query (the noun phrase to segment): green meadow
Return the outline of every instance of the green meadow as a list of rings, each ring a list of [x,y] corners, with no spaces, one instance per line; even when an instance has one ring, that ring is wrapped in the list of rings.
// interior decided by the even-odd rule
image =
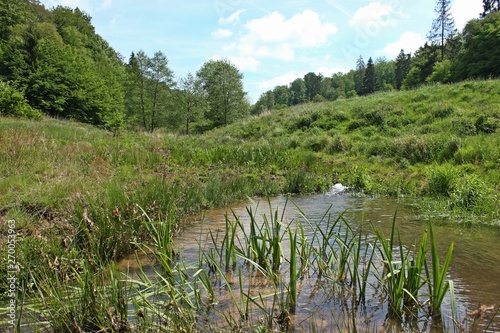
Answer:
[[[327,192],[335,182],[350,187],[357,195],[398,197],[404,204],[413,205],[423,214],[434,217],[447,216],[454,223],[499,226],[500,161],[500,80],[484,80],[445,85],[431,85],[408,91],[382,93],[331,102],[310,103],[261,114],[197,135],[176,135],[159,131],[153,133],[127,132],[113,133],[80,123],[47,118],[37,121],[2,117],[0,121],[0,220],[15,220],[18,239],[16,250],[17,262],[22,265],[18,275],[20,291],[32,297],[48,286],[40,286],[41,277],[52,276],[55,285],[88,270],[93,271],[141,248],[160,232],[143,222],[169,220],[167,235],[182,231],[183,218],[208,209],[226,206],[253,197]],[[7,257],[6,238],[1,238],[2,259]],[[0,291],[9,289],[3,275]],[[3,236],[8,232],[6,223],[1,223]],[[158,245],[159,257],[167,249]],[[290,239],[298,236],[285,229]],[[57,266],[57,270],[48,269],[46,265]],[[258,265],[264,265],[248,254]],[[161,266],[168,267],[168,259]]]

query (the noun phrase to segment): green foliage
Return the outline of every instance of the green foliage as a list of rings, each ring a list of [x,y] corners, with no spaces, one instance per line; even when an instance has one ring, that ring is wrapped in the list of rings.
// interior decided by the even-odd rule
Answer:
[[[426,79],[429,82],[434,82],[447,83],[451,82],[452,74],[452,63],[450,60],[446,59],[444,61],[438,62],[434,65],[434,70],[432,74]]]
[[[129,75],[126,97],[128,108],[127,113],[133,122],[139,123],[146,131],[153,132],[156,128],[166,125],[168,100],[170,99],[171,95],[170,89],[174,86],[173,78],[173,74],[168,65],[168,59],[161,51],[157,51],[152,57],[147,56],[143,51],[139,51],[136,56],[133,52],[129,61],[128,73]]]
[[[27,101],[23,94],[12,87],[8,84],[4,82],[0,81],[0,114],[6,116],[10,116],[31,118],[38,119],[42,117],[42,113],[35,109],[30,106]]]
[[[322,74],[318,74],[311,72],[310,72],[305,75],[304,75],[303,79],[306,89],[306,101],[313,101],[313,100],[316,96],[321,94],[321,83],[323,79],[323,75]]]
[[[292,105],[296,105],[304,103],[308,101],[307,96],[307,88],[305,83],[303,79],[299,78],[296,78],[290,85],[290,104]]]
[[[490,45],[497,45],[500,41],[500,12],[494,12],[481,19],[477,19],[469,21],[464,29],[463,35],[464,41],[463,51],[459,55],[453,67],[453,76],[454,80],[464,80],[470,78],[494,78],[500,76],[500,50]]]
[[[203,65],[201,69],[196,73],[202,87],[207,95],[209,105],[209,109],[206,114],[207,118],[211,121],[214,126],[226,125],[233,122],[237,119],[244,117],[248,114],[249,108],[245,100],[245,94],[242,83],[243,75],[229,60],[210,60]]]
[[[397,57],[396,56],[395,65],[395,85],[396,89],[401,90],[404,81],[410,70],[411,66],[411,54],[405,54],[404,50],[402,48],[401,50]]]
[[[375,92],[375,78],[376,80],[375,73],[375,67],[372,59],[371,56],[368,60],[365,71],[363,79],[362,91],[363,95],[365,95],[370,94]]]

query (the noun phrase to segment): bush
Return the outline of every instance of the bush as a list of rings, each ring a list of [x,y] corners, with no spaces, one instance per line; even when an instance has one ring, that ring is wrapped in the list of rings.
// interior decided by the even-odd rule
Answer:
[[[460,178],[458,182],[456,183],[450,196],[451,197],[453,206],[456,207],[463,208],[469,211],[480,205],[482,201],[486,200],[490,197],[488,188],[487,188],[486,184],[475,175],[465,175]]]
[[[31,107],[22,93],[18,91],[14,88],[4,82],[0,82],[0,114],[8,116],[22,117],[38,119],[43,116],[41,112]]]
[[[479,116],[475,123],[475,126],[478,132],[489,133],[487,134],[494,133],[495,133],[500,126],[500,120],[498,119],[482,115],[480,116]]]
[[[473,174],[469,175],[462,169],[446,164],[438,166],[434,166],[428,171],[429,181],[429,193],[438,196],[448,198],[449,205],[453,208],[458,208],[470,211],[491,199],[490,191],[485,183],[477,176]]]
[[[449,197],[453,191],[456,182],[459,177],[459,173],[457,169],[449,165],[442,165],[430,168],[428,172],[429,181],[428,188],[428,192],[434,195]]]

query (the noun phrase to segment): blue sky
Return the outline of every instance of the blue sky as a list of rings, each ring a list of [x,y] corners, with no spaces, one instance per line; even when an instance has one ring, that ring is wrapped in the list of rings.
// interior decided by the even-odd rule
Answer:
[[[40,0],[48,8],[59,5],[80,8],[90,15],[97,32],[117,51],[127,60],[132,51],[142,50],[151,56],[157,51],[162,51],[167,57],[171,68],[178,79],[195,72],[209,59],[228,58],[244,75],[244,88],[254,103],[262,93],[281,84],[287,84],[310,71],[329,76],[338,71],[344,72],[355,67],[356,60],[361,55],[364,59],[384,57],[389,60],[394,59],[402,47],[407,52],[413,52],[423,44],[435,16],[434,9],[437,0],[365,0],[355,1],[325,0],[291,0],[285,1],[253,0],[84,0]],[[452,0],[452,14],[460,31],[469,19],[477,18],[482,10],[482,0]]]

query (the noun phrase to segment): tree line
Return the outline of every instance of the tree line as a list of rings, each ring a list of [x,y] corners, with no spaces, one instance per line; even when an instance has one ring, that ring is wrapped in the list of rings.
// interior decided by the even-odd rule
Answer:
[[[151,56],[142,51],[133,52],[127,60],[119,54],[101,37],[95,32],[90,16],[81,10],[60,6],[48,10],[36,0],[10,0],[0,2],[0,114],[38,118],[44,115],[89,123],[115,131],[126,127],[150,132],[160,128],[186,133],[203,131],[228,124],[251,113],[258,114],[264,111],[309,102],[314,102],[365,95],[380,91],[410,89],[429,82],[447,83],[472,78],[500,77],[500,5],[498,0],[484,0],[480,18],[469,21],[461,33],[456,30],[450,12],[450,0],[438,0],[435,10],[436,16],[428,36],[428,42],[412,54],[401,51],[393,61],[382,58],[364,60],[362,56],[358,58],[355,68],[347,73],[336,73],[329,77],[311,72],[287,85],[281,85],[264,93],[252,107],[243,89],[243,75],[235,65],[225,59],[207,61],[195,74],[189,73],[183,78],[176,79],[165,54],[159,51]]]
[[[80,10],[61,6],[48,10],[36,0],[11,0],[0,2],[0,114],[39,117],[43,115],[66,119],[73,119],[117,131],[126,126],[151,132],[160,127],[164,127],[189,133],[194,122],[201,130],[227,124],[248,114],[249,106],[242,84],[243,74],[226,59],[207,61],[194,76],[191,72],[184,78],[176,79],[165,54],[160,51],[151,56],[142,51],[132,53],[127,61],[96,33],[89,15]]]
[[[267,110],[278,109],[303,103],[324,101],[366,95],[381,91],[388,91],[414,88],[427,83],[450,83],[468,79],[491,78],[500,78],[500,0],[483,0],[484,12],[480,14],[480,18],[469,21],[461,33],[457,31],[451,12],[450,0],[438,0],[435,9],[436,17],[427,36],[427,42],[412,54],[401,51],[393,61],[382,57],[375,59],[370,57],[366,63],[361,55],[357,60],[355,68],[346,73],[338,72],[327,78],[320,73],[310,72],[287,85],[281,85],[262,94],[257,102],[252,106],[251,113],[258,114]]]

